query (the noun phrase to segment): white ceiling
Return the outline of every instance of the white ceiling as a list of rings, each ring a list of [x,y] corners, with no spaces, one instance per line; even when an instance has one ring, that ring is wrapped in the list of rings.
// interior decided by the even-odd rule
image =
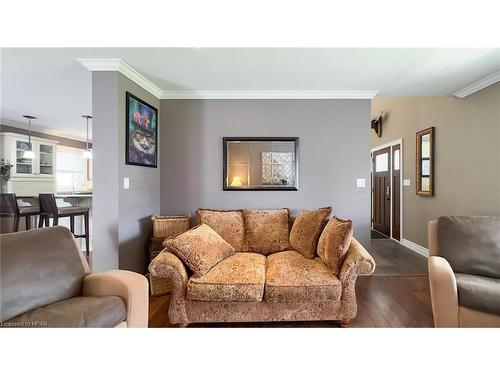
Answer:
[[[424,96],[447,95],[500,70],[500,49],[333,49],[295,48],[144,48],[64,48],[58,49],[31,48],[27,49],[1,49],[1,117],[4,124],[17,125],[24,124],[22,114],[32,114],[39,118],[33,122],[34,128],[83,140],[85,133],[85,124],[80,115],[91,113],[91,73],[75,60],[79,58],[118,58],[123,60],[161,89],[172,91],[265,90],[379,90],[379,96]]]

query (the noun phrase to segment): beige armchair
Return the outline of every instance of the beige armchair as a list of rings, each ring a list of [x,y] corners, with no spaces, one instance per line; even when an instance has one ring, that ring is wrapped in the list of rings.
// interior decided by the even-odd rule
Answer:
[[[440,218],[436,221],[430,221],[428,226],[429,254],[428,266],[433,314],[435,327],[500,327],[500,218],[490,217],[469,216],[463,217],[449,216]]]
[[[64,227],[52,227],[0,235],[0,326],[5,327],[148,327],[148,285],[145,277],[134,272],[118,270],[89,274],[89,266],[78,248],[70,231]]]

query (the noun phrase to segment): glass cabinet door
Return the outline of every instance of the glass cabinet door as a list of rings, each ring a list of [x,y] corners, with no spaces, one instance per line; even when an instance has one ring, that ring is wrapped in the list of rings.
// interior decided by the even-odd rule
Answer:
[[[33,164],[34,160],[32,159],[24,158],[25,151],[33,150],[32,149],[33,144],[23,140],[16,140],[16,173],[23,175],[32,175],[34,171],[33,170]]]
[[[53,175],[54,169],[53,160],[54,162],[54,146],[40,143],[39,146],[39,175]]]

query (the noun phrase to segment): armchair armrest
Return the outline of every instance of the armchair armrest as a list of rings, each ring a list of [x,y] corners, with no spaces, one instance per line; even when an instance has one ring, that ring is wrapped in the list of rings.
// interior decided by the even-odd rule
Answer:
[[[357,312],[357,305],[355,291],[355,285],[358,275],[369,275],[373,273],[375,269],[375,261],[363,246],[353,237],[340,271],[339,278],[342,284],[341,306],[338,315],[338,319],[351,319],[355,317]]]
[[[171,279],[174,284],[170,300],[169,315],[170,322],[174,324],[185,324],[189,323],[185,305],[185,299],[188,280],[189,279],[186,268],[179,258],[166,250],[164,250],[150,263],[149,270],[152,276]]]
[[[446,259],[438,256],[430,256],[428,260],[428,265],[430,288],[432,307],[435,327],[458,327],[458,295],[455,275],[450,265]]]
[[[83,296],[118,296],[122,298],[126,304],[127,314],[126,321],[127,327],[142,328],[147,328],[148,324],[148,311],[149,307],[148,302],[149,296],[147,279],[143,275],[133,272],[121,270],[113,270],[92,274],[85,276],[83,280]]]

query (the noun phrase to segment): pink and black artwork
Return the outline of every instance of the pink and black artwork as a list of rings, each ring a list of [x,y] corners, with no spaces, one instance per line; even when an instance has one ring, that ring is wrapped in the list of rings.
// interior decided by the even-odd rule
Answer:
[[[128,92],[126,94],[126,107],[127,111],[126,122],[127,129],[126,134],[126,164],[150,167],[157,167],[157,142],[158,122],[157,109],[135,96]]]

